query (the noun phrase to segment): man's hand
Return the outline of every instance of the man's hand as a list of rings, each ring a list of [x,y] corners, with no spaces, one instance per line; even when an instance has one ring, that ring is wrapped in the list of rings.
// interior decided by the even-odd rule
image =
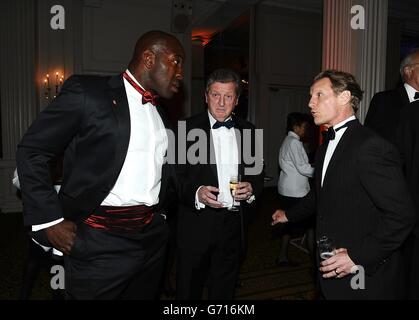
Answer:
[[[239,182],[238,185],[237,189],[235,190],[235,194],[234,199],[238,201],[244,200],[248,200],[252,195],[253,193],[253,189],[251,183],[247,182]]]
[[[202,186],[198,191],[198,199],[199,201],[207,206],[214,208],[221,208],[223,207],[222,203],[217,201],[217,196],[213,193],[218,193],[219,189],[215,187],[211,186]]]
[[[53,246],[53,247],[67,255],[69,254],[73,246],[77,228],[74,222],[68,220],[64,220],[59,223],[45,229],[47,237],[49,241]]]
[[[272,221],[271,225],[273,226],[277,224],[278,223],[287,223],[288,221],[288,220],[285,214],[285,211],[281,210],[276,210],[272,216],[273,221]]]
[[[347,249],[343,248],[335,249],[335,255],[325,260],[320,263],[321,266],[319,271],[323,272],[323,278],[341,278],[351,273],[354,269],[355,263],[352,261],[347,252]]]

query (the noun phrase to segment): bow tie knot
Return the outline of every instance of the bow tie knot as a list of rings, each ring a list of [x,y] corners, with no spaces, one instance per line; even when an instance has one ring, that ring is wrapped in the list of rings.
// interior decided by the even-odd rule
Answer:
[[[224,122],[216,121],[212,127],[213,129],[217,129],[221,127],[226,127],[228,129],[232,128],[236,125],[235,124],[234,120],[230,119]]]
[[[142,104],[145,104],[149,102],[153,105],[156,106],[157,102],[156,101],[158,97],[158,96],[149,91],[145,90],[134,81],[126,71],[125,73],[124,71],[123,76],[132,86],[132,87],[142,95]]]
[[[149,91],[143,91],[142,96],[142,104],[145,104],[149,102],[153,105],[156,106],[156,98],[158,97],[151,92]]]
[[[328,128],[328,130],[322,132],[324,141],[327,142],[328,142],[335,139],[336,133],[338,131],[349,126],[357,121],[356,118],[355,120],[351,120],[347,122],[341,126],[335,129],[334,130],[333,126]]]
[[[334,129],[332,128],[334,127],[329,127],[327,131],[323,131],[323,137],[325,141],[327,141],[334,140],[335,138],[335,134],[336,134]]]
[[[419,98],[419,92],[416,92],[414,96],[414,100],[418,100]]]

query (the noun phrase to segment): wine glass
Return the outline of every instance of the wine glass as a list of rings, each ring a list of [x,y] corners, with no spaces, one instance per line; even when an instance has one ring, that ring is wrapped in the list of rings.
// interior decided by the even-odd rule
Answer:
[[[230,181],[229,183],[233,202],[232,206],[227,209],[230,211],[239,211],[240,202],[236,200],[235,199],[235,193],[238,188],[238,185],[241,181],[241,176],[239,175],[234,175],[230,177]]]

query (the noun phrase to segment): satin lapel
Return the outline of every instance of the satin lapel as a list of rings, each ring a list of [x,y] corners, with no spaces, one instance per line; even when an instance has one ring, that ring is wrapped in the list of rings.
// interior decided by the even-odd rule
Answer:
[[[215,177],[215,181],[218,181],[218,177],[215,152],[213,138],[211,132],[210,119],[209,121],[208,113],[205,111],[202,115],[197,123],[196,127],[205,131],[205,135],[207,139],[206,143],[207,151],[207,162],[209,165],[213,174]]]
[[[237,118],[237,117],[234,116],[232,117],[236,125],[235,126],[235,133],[238,150],[238,157],[239,162],[238,167],[238,174],[240,174],[243,178],[244,174],[244,170],[243,151],[243,128],[240,124],[240,122]]]
[[[165,110],[161,106],[157,105],[156,108],[162,120],[165,127],[166,128],[172,128],[172,125],[170,123]]]
[[[113,112],[117,120],[118,128],[118,137],[116,142],[115,140],[115,156],[119,163],[120,167],[122,167],[126,154],[127,154],[130,137],[130,116],[128,103],[124,85],[122,79],[122,75],[111,77],[108,83],[110,87],[107,92],[110,100]]]
[[[319,146],[316,157],[315,166],[316,170],[315,171],[315,180],[316,188],[317,190],[321,190],[321,182],[323,166],[325,156],[327,148],[327,146],[324,142],[323,144]]]
[[[348,127],[343,135],[336,148],[331,158],[326,172],[325,175],[323,183],[323,188],[326,185],[328,177],[334,173],[334,169],[339,163],[342,157],[344,157],[345,152],[346,148],[349,143],[351,139],[352,132],[356,129],[356,127],[360,125],[359,122],[355,122],[349,126]]]
[[[399,107],[402,107],[410,103],[410,101],[408,95],[404,86],[403,84],[402,86],[398,87],[397,91],[399,92],[401,99],[402,105]]]

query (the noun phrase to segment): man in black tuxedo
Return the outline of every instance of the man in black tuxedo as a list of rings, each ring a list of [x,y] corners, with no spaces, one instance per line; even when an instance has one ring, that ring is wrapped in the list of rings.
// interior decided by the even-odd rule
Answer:
[[[316,77],[311,88],[311,97],[309,105],[316,124],[329,126],[327,141],[318,149],[315,162],[315,186],[299,205],[286,212],[278,209],[273,215],[273,224],[300,220],[316,212],[316,238],[327,236],[335,241],[336,249],[333,256],[321,262],[319,268],[319,279],[322,292],[326,299],[395,299],[403,297],[403,260],[400,253],[400,247],[412,228],[415,220],[412,204],[403,175],[398,153],[394,146],[360,124],[355,116],[359,103],[362,98],[362,91],[352,75],[344,72],[329,70],[321,73]],[[356,280],[350,274],[358,272]]]
[[[167,123],[160,107],[156,106],[156,97],[170,98],[178,91],[183,74],[183,63],[184,51],[179,41],[171,35],[160,31],[151,31],[142,35],[137,41],[132,59],[126,71],[122,74],[110,77],[88,76],[72,76],[65,83],[58,97],[42,111],[19,143],[17,153],[17,164],[22,190],[25,225],[32,226],[32,236],[40,244],[53,247],[64,253],[67,299],[150,299],[155,297],[163,268],[164,253],[168,230],[162,214],[175,191],[173,185],[175,174],[174,167],[163,164],[168,145],[168,139],[165,127]],[[58,196],[54,189],[48,163],[56,156],[64,154],[62,185]]]
[[[403,161],[406,180],[414,202],[417,220],[414,228],[407,240],[404,247],[404,253],[406,261],[407,271],[407,276],[408,298],[414,300],[419,300],[419,210],[419,129],[418,125],[419,113],[419,100],[405,106],[401,112],[399,126],[397,132],[397,144]],[[416,71],[419,75],[419,64]]]
[[[241,252],[243,252],[245,231],[244,221],[253,201],[263,189],[262,156],[255,144],[256,129],[252,124],[235,116],[232,112],[237,104],[240,92],[240,77],[230,69],[217,69],[210,76],[207,82],[205,97],[209,110],[185,120],[188,139],[185,143],[188,157],[184,163],[178,165],[178,176],[180,188],[180,205],[178,217],[177,242],[178,248],[177,271],[177,299],[202,299],[204,285],[208,285],[208,299],[230,299],[234,297],[236,283],[240,265]],[[229,183],[230,177],[239,174],[242,178],[232,199]],[[240,202],[239,211],[231,211],[234,200]],[[197,153],[190,152],[199,146],[197,159],[194,158]]]
[[[384,91],[375,94],[371,101],[364,123],[366,127],[368,127],[389,141],[394,144],[396,137],[396,130],[400,117],[400,113],[403,107],[414,101],[419,99],[419,48],[410,52],[402,61],[400,67],[400,73],[403,84],[393,90]]]

